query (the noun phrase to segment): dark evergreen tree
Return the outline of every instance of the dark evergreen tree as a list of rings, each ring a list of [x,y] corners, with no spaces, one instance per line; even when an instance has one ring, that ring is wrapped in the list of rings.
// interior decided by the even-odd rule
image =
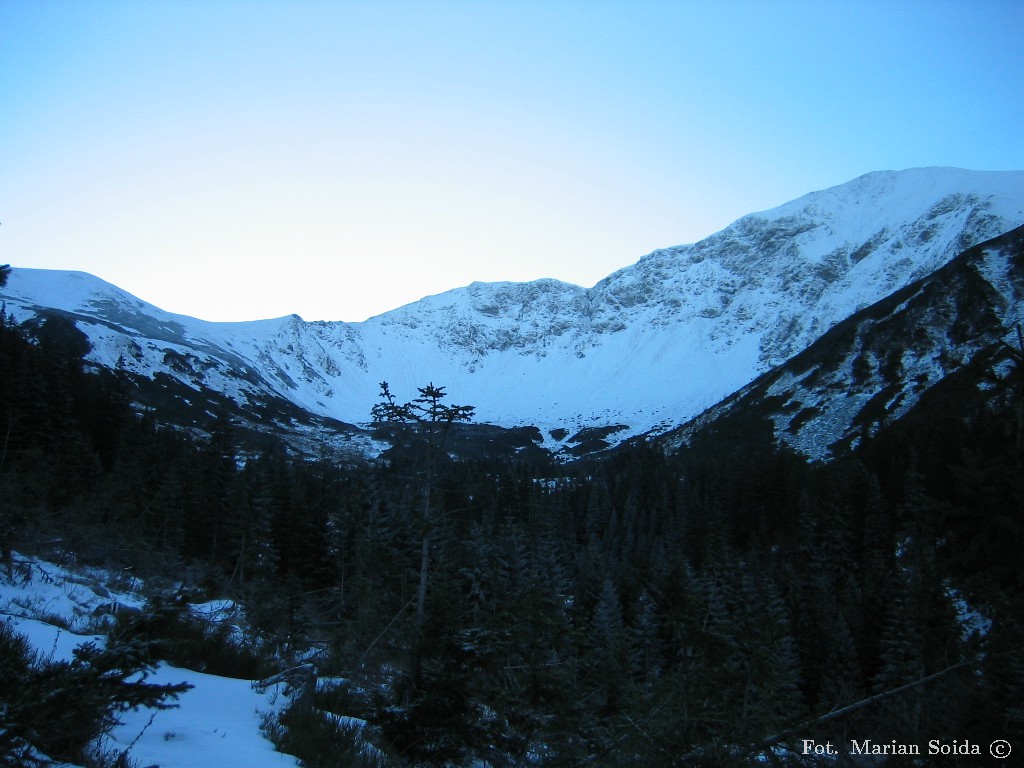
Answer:
[[[630,660],[630,669],[641,696],[648,697],[663,673],[664,662],[660,621],[657,606],[647,590],[642,590],[633,609],[633,618],[628,629]]]
[[[117,715],[136,707],[164,709],[174,706],[171,702],[192,686],[186,684],[158,685],[146,681],[153,668],[147,661],[145,644],[140,642],[111,644],[102,649],[93,643],[79,645],[71,661],[45,661],[30,650],[26,641],[5,623],[0,622],[0,709],[3,726],[0,730],[0,764],[11,767],[36,764],[39,752],[53,759],[78,762],[84,758],[88,745],[117,724]]]

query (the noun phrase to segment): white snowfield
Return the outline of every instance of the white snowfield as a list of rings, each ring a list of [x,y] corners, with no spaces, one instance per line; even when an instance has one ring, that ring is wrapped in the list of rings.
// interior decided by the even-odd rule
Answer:
[[[277,752],[260,731],[261,715],[277,710],[288,701],[276,685],[261,694],[255,691],[251,681],[223,678],[161,663],[147,681],[156,684],[188,683],[194,687],[179,697],[177,708],[165,710],[136,709],[120,715],[121,723],[102,743],[107,749],[121,751],[129,748],[129,755],[140,767],[179,768],[293,768],[298,764],[295,757]],[[72,570],[35,558],[28,570],[29,579],[16,578],[12,583],[0,572],[0,616],[24,636],[44,659],[71,660],[74,648],[86,642],[104,643],[103,636],[86,631],[96,625],[95,609],[111,603],[139,607],[144,601],[130,588],[131,580],[121,583],[121,589],[110,585],[113,576],[102,571]],[[64,629],[53,622],[58,621],[72,628]],[[25,563],[28,559],[19,555],[17,559]]]
[[[113,731],[110,742],[119,749],[130,748],[130,754],[143,766],[158,765],[162,768],[230,768],[238,765],[247,768],[278,768],[297,765],[296,758],[275,751],[273,745],[260,732],[260,714],[274,710],[284,699],[273,692],[262,695],[255,692],[249,681],[223,678],[161,664],[149,681],[158,684],[189,683],[195,687],[179,697],[179,708],[159,711],[134,710],[121,718],[124,724]]]
[[[445,386],[453,403],[475,405],[477,421],[505,426],[537,425],[554,449],[550,430],[623,424],[617,438],[679,425],[799,351],[847,316],[940,267],[966,248],[1024,224],[1024,171],[979,172],[944,167],[871,173],[843,185],[810,194],[769,211],[752,214],[698,243],[658,250],[588,288],[550,280],[521,283],[476,283],[423,299],[360,323],[306,322],[297,316],[241,323],[211,323],[162,311],[88,274],[14,268],[7,288],[0,293],[12,315],[24,319],[47,307],[74,313],[93,344],[92,360],[147,375],[164,372],[196,388],[205,386],[244,401],[256,392],[274,393],[313,413],[356,424],[366,423],[383,380],[402,401],[429,382]]]

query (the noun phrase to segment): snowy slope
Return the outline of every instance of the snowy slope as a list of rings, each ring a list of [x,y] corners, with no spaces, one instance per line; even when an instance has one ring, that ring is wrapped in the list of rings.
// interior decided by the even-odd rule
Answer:
[[[747,385],[685,426],[657,438],[672,451],[707,430],[756,435],[758,423],[768,423],[774,439],[814,459],[826,460],[907,419],[936,420],[954,413],[967,414],[1014,396],[1014,361],[1020,346],[1019,329],[1024,326],[1024,226],[968,250],[931,274],[842,321],[821,338],[782,365]]]
[[[222,678],[160,663],[148,682],[156,684],[188,683],[194,687],[179,697],[177,708],[161,711],[138,709],[119,715],[122,724],[113,730],[104,744],[107,749],[119,752],[129,749],[130,757],[140,765],[167,768],[233,768],[284,768],[298,765],[295,757],[277,752],[260,731],[261,713],[272,712],[286,703],[278,685],[261,694],[254,690],[250,681]],[[39,654],[47,660],[71,660],[73,649],[86,642],[105,643],[104,635],[97,633],[97,608],[110,603],[139,607],[145,602],[136,591],[140,584],[97,569],[71,569],[39,559],[16,558],[22,563],[18,577],[11,581],[0,573],[0,612],[18,633],[24,635]]]
[[[23,320],[49,307],[74,315],[93,343],[92,359],[149,376],[162,371],[198,390],[206,386],[244,403],[271,394],[316,414],[356,424],[366,422],[382,379],[403,399],[429,381],[445,386],[453,401],[476,405],[478,420],[504,426],[537,425],[547,437],[551,430],[623,424],[619,437],[678,425],[798,352],[851,313],[934,271],[966,248],[1024,223],[1024,172],[983,172],[935,168],[869,174],[843,185],[810,194],[772,210],[745,217],[699,243],[658,250],[588,289],[548,279],[525,283],[477,283],[421,300],[360,323],[306,322],[297,316],[247,323],[210,323],[163,312],[87,274],[15,269],[2,295],[11,313]]]

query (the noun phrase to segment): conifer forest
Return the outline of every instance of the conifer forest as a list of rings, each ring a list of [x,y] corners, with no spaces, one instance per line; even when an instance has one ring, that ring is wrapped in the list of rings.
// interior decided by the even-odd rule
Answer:
[[[921,765],[984,765],[994,738],[1024,745],[1024,443],[1020,360],[1000,408],[925,408],[830,462],[813,462],[776,444],[756,421],[698,435],[677,452],[640,441],[566,464],[538,458],[452,458],[443,444],[472,414],[471,406],[451,406],[443,385],[394,394],[386,385],[373,415],[394,446],[376,460],[299,457],[266,440],[256,444],[225,415],[215,421],[209,437],[159,426],[157,415],[132,408],[131,383],[115,372],[89,367],[85,337],[59,315],[28,328],[0,316],[0,568],[10,577],[13,553],[71,553],[85,561],[181,585],[180,592],[236,599],[246,610],[246,637],[197,638],[177,622],[173,597],[155,602],[144,615],[119,620],[116,633],[159,641],[152,654],[255,680],[312,661],[319,684],[267,729],[278,745],[310,766],[702,766],[854,764],[851,755],[809,755],[806,744],[970,742],[985,745],[983,758],[944,753],[918,758]],[[372,758],[350,746],[354,737],[316,712],[363,718],[371,727],[358,736],[376,745]]]

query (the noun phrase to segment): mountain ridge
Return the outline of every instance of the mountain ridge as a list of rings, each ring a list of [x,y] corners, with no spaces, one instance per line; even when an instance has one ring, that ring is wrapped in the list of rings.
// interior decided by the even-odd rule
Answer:
[[[672,452],[706,430],[732,430],[728,421],[747,424],[760,419],[776,441],[812,459],[827,460],[852,449],[911,414],[922,401],[946,402],[945,412],[968,413],[994,399],[1011,396],[1012,384],[1007,378],[1021,352],[1019,332],[1024,322],[1024,226],[968,249],[932,273],[848,317],[786,363],[768,371],[680,428],[652,438]]]
[[[621,427],[620,439],[681,424],[803,349],[844,318],[939,268],[965,249],[1024,223],[1024,171],[983,172],[936,168],[876,172],[742,218],[698,243],[659,249],[586,288],[551,279],[528,282],[475,283],[421,299],[359,323],[303,320],[296,315],[239,323],[212,323],[166,312],[85,274],[14,269],[3,297],[11,314],[21,321],[51,309],[65,312],[87,332],[96,364],[121,367],[141,377],[170,376],[186,388],[218,390],[242,405],[280,399],[321,418],[365,425],[383,379],[398,393],[412,393],[429,380],[446,386],[454,399],[475,404],[480,421],[506,427],[537,426],[548,449],[565,450],[558,436],[590,428]]]

